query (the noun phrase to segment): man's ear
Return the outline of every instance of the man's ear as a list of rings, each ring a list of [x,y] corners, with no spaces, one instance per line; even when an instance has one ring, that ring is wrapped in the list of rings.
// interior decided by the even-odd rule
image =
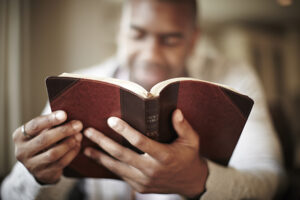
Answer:
[[[191,42],[189,51],[189,55],[192,55],[193,54],[199,40],[201,31],[199,27],[195,27],[195,29],[192,34],[191,38]]]

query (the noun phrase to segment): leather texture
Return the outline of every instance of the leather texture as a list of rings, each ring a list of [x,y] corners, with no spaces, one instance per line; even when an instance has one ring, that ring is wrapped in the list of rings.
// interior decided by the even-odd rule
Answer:
[[[62,77],[58,79],[57,77],[48,77],[46,80],[47,89],[48,91],[48,95],[50,102],[65,91],[66,90],[78,81],[80,80],[77,78],[68,78]],[[54,81],[55,85],[55,86],[52,87],[52,84]]]
[[[61,110],[67,111],[68,121],[75,120],[80,120],[83,124],[84,129],[92,127],[100,131],[114,140],[121,144],[124,143],[124,139],[107,126],[106,120],[111,116],[121,117],[120,100],[120,87],[107,83],[98,84],[100,82],[92,80],[81,79],[67,89],[54,99],[50,100],[50,103],[52,111]],[[97,149],[99,149],[97,145],[92,142],[84,136],[82,143],[82,149],[80,153],[64,171],[65,176],[78,177],[119,178],[104,167],[99,165],[95,162],[84,155],[83,151],[87,146],[91,146]],[[58,77],[47,81],[48,92],[54,91],[48,88],[55,88],[58,80],[59,84],[63,80],[67,82],[73,79]]]
[[[68,117],[67,121],[74,120],[78,120],[82,121],[84,128],[92,127],[100,131],[117,142],[139,153],[143,153],[128,143],[128,141],[108,127],[107,123],[107,119],[112,116],[121,118],[134,128],[151,138],[163,143],[170,143],[176,139],[177,135],[172,124],[172,113],[177,108],[181,109],[185,117],[200,136],[200,151],[201,155],[220,164],[227,165],[239,138],[253,105],[253,100],[248,97],[213,84],[203,82],[186,80],[169,84],[162,90],[159,97],[146,99],[139,96],[128,90],[112,84],[88,79],[77,79],[65,77],[49,77],[46,82],[52,111],[61,110],[66,110]],[[80,153],[64,171],[64,176],[76,177],[113,178],[118,179],[120,178],[104,167],[99,165],[92,160],[86,157],[82,152],[85,147],[90,146],[100,150],[100,148],[84,136],[82,143],[82,149]]]
[[[181,109],[185,117],[190,123],[194,129],[200,136],[200,154],[205,157],[220,164],[227,165],[238,141],[253,105],[253,100],[248,97],[220,87],[220,86],[208,83],[202,83],[190,81],[185,81],[180,83],[178,97],[177,108]]]

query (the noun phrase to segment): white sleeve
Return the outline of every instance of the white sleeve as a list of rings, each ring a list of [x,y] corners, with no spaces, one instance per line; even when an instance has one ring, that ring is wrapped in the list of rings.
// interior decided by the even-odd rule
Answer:
[[[40,185],[21,163],[17,162],[11,172],[4,180],[1,187],[1,198],[4,200],[39,200],[37,199],[61,200],[65,199],[68,195],[70,190],[74,185],[76,181],[75,179],[70,179],[62,177],[58,183],[51,185]]]
[[[210,161],[208,162],[209,170],[209,175],[206,184],[206,191],[201,199],[271,199],[276,193],[280,191],[284,182],[284,172],[282,164],[282,158],[281,149],[277,135],[273,128],[267,109],[264,96],[260,85],[254,73],[250,69],[241,67],[237,71],[243,70],[244,76],[241,74],[238,76],[231,71],[224,83],[231,86],[254,99],[254,105],[247,122],[229,163],[228,167],[221,166]]]
[[[237,199],[259,199],[264,200],[273,199],[274,195],[277,191],[280,179],[280,175],[276,172],[271,171],[267,169],[255,169],[247,170],[239,170],[235,168],[229,167],[224,167],[209,161],[208,164],[209,170],[209,177],[206,184],[206,191],[202,196],[201,200],[208,200],[212,199],[216,200]]]

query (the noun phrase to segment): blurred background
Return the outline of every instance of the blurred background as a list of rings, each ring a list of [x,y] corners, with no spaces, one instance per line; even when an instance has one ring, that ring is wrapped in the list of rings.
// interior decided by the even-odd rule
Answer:
[[[121,11],[121,0],[0,0],[0,174],[1,180],[10,170],[15,161],[14,156],[14,149],[11,138],[13,131],[23,123],[40,114],[47,100],[46,91],[44,81],[47,76],[68,72],[100,63],[113,56],[116,50],[116,39]],[[205,51],[217,52],[229,59],[243,62],[253,67],[260,78],[265,90],[270,111],[277,131],[282,143],[289,180],[289,185],[283,199],[300,199],[300,76],[300,0],[200,0],[201,9],[200,20],[202,31],[201,38],[195,54],[195,60],[191,62],[192,68],[197,69],[197,63]]]

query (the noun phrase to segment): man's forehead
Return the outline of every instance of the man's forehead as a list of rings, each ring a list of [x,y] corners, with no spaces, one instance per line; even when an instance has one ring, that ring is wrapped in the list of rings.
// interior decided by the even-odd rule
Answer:
[[[126,6],[127,6],[126,10],[127,14],[123,17],[129,17],[128,22],[136,27],[146,28],[155,31],[165,32],[172,30],[181,30],[193,25],[190,6],[182,1],[176,1],[176,3],[169,0],[168,1],[156,0],[129,0]]]

